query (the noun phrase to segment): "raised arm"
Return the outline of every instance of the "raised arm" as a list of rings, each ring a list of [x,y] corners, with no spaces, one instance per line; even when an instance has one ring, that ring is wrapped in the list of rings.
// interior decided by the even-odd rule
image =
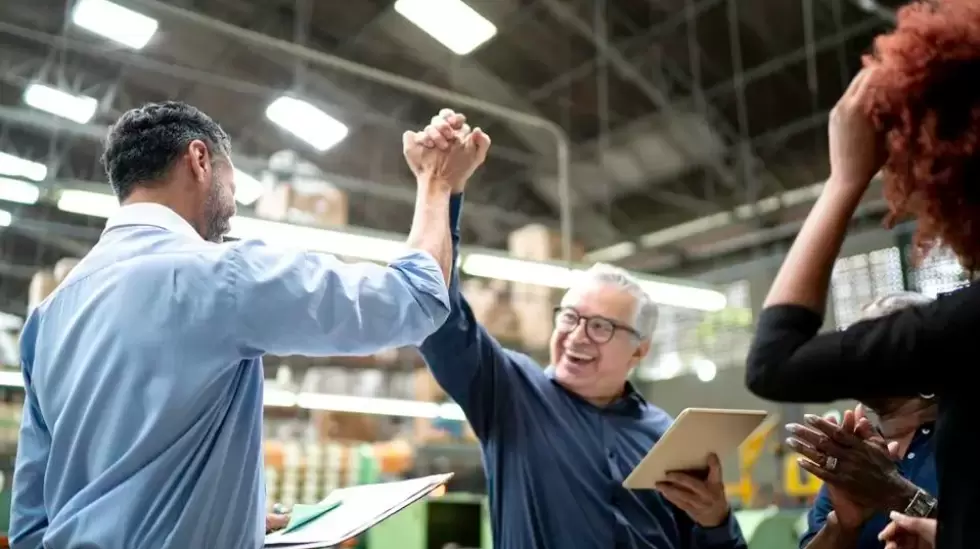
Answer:
[[[386,266],[367,263],[346,263],[326,254],[274,249],[258,241],[238,242],[228,250],[223,260],[229,281],[232,316],[231,336],[243,356],[259,356],[263,354],[322,356],[366,355],[388,348],[418,344],[440,326],[449,313],[448,295],[440,266],[428,251],[411,251]]]
[[[826,402],[846,398],[860,399],[933,393],[946,382],[956,362],[951,355],[963,350],[980,321],[980,286],[968,289],[926,306],[904,310],[885,317],[858,323],[841,332],[816,335],[822,323],[831,272],[851,218],[880,163],[878,135],[863,112],[869,73],[861,72],[835,108],[830,127],[831,175],[791,248],[768,294],[747,361],[746,384],[753,393],[771,400],[801,402]]]
[[[464,411],[477,436],[484,440],[489,432],[493,421],[494,403],[499,400],[503,378],[503,370],[510,360],[501,346],[475,318],[471,309],[461,293],[458,269],[453,269],[449,287],[449,296],[451,311],[448,320],[420,346],[420,350],[425,361],[439,384]],[[458,248],[460,240],[459,223],[462,210],[462,194],[453,195],[450,205],[454,266],[458,256]]]

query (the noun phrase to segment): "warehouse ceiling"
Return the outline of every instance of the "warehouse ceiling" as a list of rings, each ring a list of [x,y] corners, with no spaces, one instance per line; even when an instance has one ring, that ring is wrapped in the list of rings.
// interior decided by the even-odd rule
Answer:
[[[813,197],[813,185],[826,174],[825,117],[857,68],[874,35],[889,28],[893,5],[837,0],[469,0],[470,5],[497,26],[498,34],[469,55],[456,55],[394,11],[391,0],[336,2],[264,0],[116,0],[120,4],[159,20],[159,30],[147,47],[133,53],[70,24],[73,1],[4,0],[0,5],[0,151],[47,164],[46,188],[104,185],[98,160],[104,128],[125,110],[149,101],[181,98],[215,117],[233,137],[237,164],[255,174],[271,154],[284,149],[295,150],[350,193],[350,225],[403,233],[409,228],[414,194],[400,151],[400,133],[422,125],[443,106],[461,110],[493,137],[491,157],[469,188],[465,239],[475,245],[503,248],[508,232],[532,221],[558,227],[564,199],[570,207],[574,237],[602,257],[638,269],[667,272],[683,263],[766,242],[766,236],[786,239]],[[14,309],[26,302],[27,283],[34,266],[84,252],[98,236],[103,220],[65,213],[43,200],[32,206],[0,202],[17,220],[0,234],[0,301]],[[281,92],[298,93],[350,127],[348,138],[321,154],[271,124],[262,113]],[[100,99],[93,121],[80,125],[25,106],[22,94],[35,81]],[[559,141],[571,144],[567,194],[558,183]],[[421,90],[400,84],[406,79],[428,84]],[[341,69],[342,59],[357,65],[355,72]],[[371,69],[383,71],[381,83]]]

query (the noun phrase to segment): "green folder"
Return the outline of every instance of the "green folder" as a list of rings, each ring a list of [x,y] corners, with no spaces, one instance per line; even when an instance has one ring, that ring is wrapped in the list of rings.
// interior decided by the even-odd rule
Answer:
[[[281,531],[283,534],[295,531],[340,506],[342,502],[337,501],[329,503],[309,505],[299,504],[295,505],[290,514],[290,520],[286,527]]]

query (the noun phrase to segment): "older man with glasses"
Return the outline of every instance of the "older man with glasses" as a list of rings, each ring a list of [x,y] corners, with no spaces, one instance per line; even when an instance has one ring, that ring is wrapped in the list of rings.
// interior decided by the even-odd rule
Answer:
[[[626,381],[630,372],[648,354],[657,318],[657,307],[628,273],[612,266],[596,265],[565,295],[555,314],[555,327],[550,342],[551,364],[545,369],[528,356],[503,347],[477,321],[460,291],[458,273],[454,272],[450,286],[451,315],[444,325],[421,346],[422,354],[438,382],[461,407],[482,444],[489,489],[494,545],[497,549],[605,549],[614,548],[701,549],[731,549],[747,547],[726,501],[718,459],[704,476],[676,472],[658,491],[629,491],[621,483],[668,428],[673,418],[648,402]],[[461,147],[469,130],[451,110],[445,110],[416,138],[430,148]],[[459,229],[465,180],[456,182],[449,209],[454,254],[458,257]]]

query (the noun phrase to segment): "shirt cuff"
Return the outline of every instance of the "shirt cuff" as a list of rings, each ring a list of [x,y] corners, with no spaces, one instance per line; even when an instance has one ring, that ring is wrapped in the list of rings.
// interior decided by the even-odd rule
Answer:
[[[734,513],[730,511],[726,521],[717,527],[707,528],[695,525],[695,536],[699,543],[697,545],[700,547],[725,546],[730,546],[732,542],[742,538],[742,534],[737,521],[734,516]]]
[[[457,193],[451,195],[449,204],[450,228],[452,235],[458,237],[460,234],[460,223],[463,200],[463,193]]]

